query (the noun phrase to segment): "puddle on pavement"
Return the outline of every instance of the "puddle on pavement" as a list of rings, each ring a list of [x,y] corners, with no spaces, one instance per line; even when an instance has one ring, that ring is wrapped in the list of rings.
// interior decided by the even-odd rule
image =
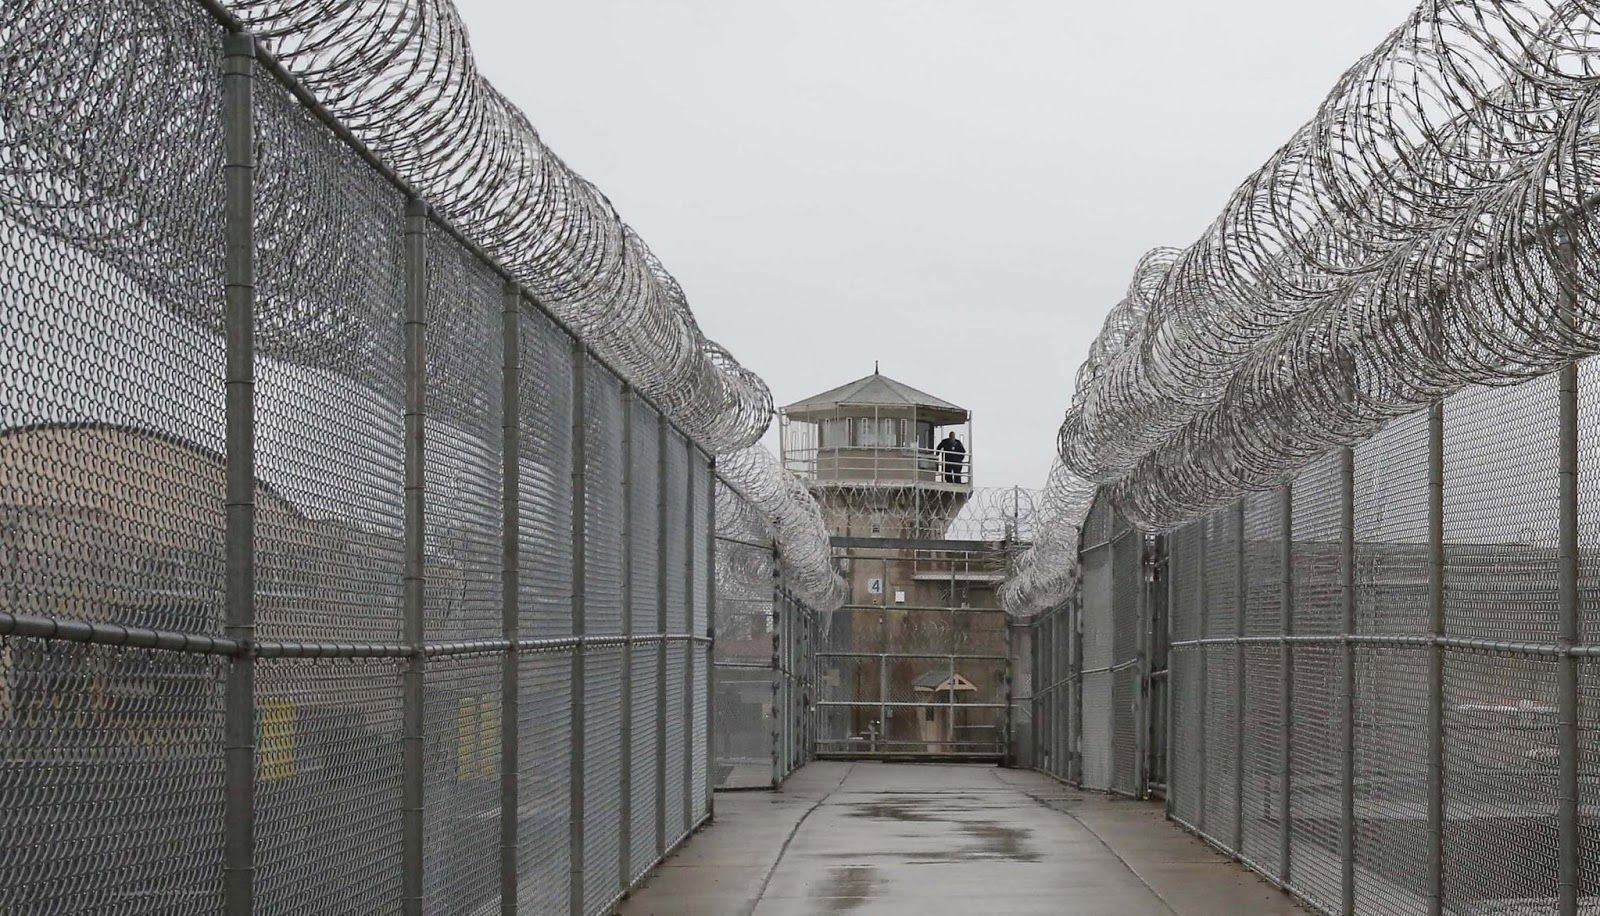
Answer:
[[[827,881],[815,894],[825,908],[824,912],[834,913],[849,912],[865,906],[878,882],[875,868],[871,866],[853,865],[831,869]]]

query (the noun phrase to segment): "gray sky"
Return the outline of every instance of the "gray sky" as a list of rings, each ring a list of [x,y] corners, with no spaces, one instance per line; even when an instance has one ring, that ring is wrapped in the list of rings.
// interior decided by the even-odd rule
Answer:
[[[886,373],[974,411],[974,467],[979,485],[1042,485],[1076,370],[1106,311],[1122,296],[1138,257],[1151,246],[1192,242],[1239,183],[1307,120],[1339,74],[1380,41],[1415,5],[1407,0],[1144,0],[1136,3],[1023,0],[593,0],[567,3],[459,0],[483,72],[525,111],[555,152],[602,189],[680,281],[703,329],[766,379],[781,405],[869,373],[876,358]]]

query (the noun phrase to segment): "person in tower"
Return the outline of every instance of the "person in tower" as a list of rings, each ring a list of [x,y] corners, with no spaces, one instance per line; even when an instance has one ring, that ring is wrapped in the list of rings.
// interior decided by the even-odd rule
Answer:
[[[967,451],[952,429],[937,445],[943,467],[944,478],[945,482],[956,483],[961,482],[964,456]]]

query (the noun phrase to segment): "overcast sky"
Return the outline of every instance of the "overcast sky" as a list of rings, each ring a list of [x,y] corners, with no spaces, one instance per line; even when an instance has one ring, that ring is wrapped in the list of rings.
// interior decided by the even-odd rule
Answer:
[[[1139,255],[1158,244],[1188,245],[1217,213],[1230,191],[1306,121],[1339,74],[1401,22],[1415,4],[1406,0],[1100,0],[519,0],[458,0],[483,72],[525,111],[553,150],[600,187],[681,282],[702,328],[768,381],[780,406],[869,373],[878,359],[884,372],[972,410],[977,484],[1041,486],[1075,371],[1107,310],[1122,296]]]

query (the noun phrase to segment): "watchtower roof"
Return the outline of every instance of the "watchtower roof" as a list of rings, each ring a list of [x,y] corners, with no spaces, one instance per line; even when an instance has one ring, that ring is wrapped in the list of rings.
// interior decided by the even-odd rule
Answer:
[[[876,372],[784,407],[783,412],[791,418],[807,419],[837,412],[839,408],[890,408],[898,411],[915,410],[918,415],[941,425],[963,423],[968,419],[968,411],[964,408]]]

